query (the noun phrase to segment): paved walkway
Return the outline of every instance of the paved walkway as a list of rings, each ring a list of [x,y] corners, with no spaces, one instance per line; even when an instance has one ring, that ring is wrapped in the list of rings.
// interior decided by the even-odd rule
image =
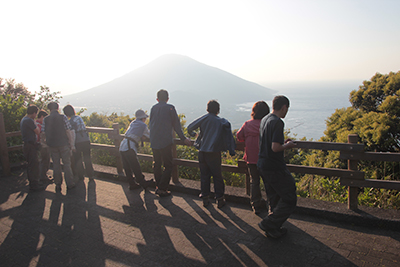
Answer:
[[[193,195],[174,192],[172,197],[160,198],[154,194],[154,190],[144,191],[140,189],[129,191],[126,183],[100,179],[90,182],[86,180],[67,193],[64,187],[61,194],[56,194],[54,185],[49,185],[44,192],[29,193],[25,176],[22,172],[14,177],[0,177],[0,266],[166,266],[362,266],[400,266],[400,232],[392,230],[357,226],[329,221],[317,217],[295,214],[283,225],[288,228],[288,235],[279,240],[272,240],[266,237],[256,224],[261,220],[245,204],[231,203],[219,210],[214,202],[210,208],[204,208],[200,199]]]

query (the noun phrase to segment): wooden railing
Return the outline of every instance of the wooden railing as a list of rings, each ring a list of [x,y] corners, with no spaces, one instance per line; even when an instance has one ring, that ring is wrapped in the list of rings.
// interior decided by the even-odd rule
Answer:
[[[348,170],[341,169],[314,167],[288,164],[288,169],[294,173],[311,174],[332,177],[339,177],[341,185],[348,186],[348,208],[353,210],[357,209],[357,203],[358,191],[360,187],[370,187],[400,190],[400,181],[394,181],[371,179],[364,179],[364,172],[357,170],[358,160],[377,161],[400,162],[400,153],[386,153],[364,152],[364,144],[357,144],[358,140],[358,135],[348,135],[348,143],[332,143],[324,142],[296,141],[298,149],[304,149],[321,150],[326,151],[331,150],[340,151],[340,159],[348,160]],[[91,145],[93,149],[100,149],[108,151],[117,158],[117,171],[119,175],[123,175],[122,163],[118,149],[123,136],[119,132],[119,126],[116,122],[112,128],[92,127],[87,127],[88,132],[107,134],[110,139],[114,140],[114,145],[99,144],[93,143]],[[7,152],[23,148],[21,146],[7,147],[6,138],[14,136],[21,136],[20,132],[5,133],[2,115],[0,112],[0,138],[1,160],[3,167],[3,173],[10,176],[10,166]],[[178,166],[199,167],[198,161],[177,158],[176,149],[176,145],[185,145],[180,140],[176,140],[173,147],[174,159],[174,168],[172,174],[172,179],[174,183],[179,182]],[[249,196],[250,190],[250,178],[248,172],[246,163],[240,159],[237,165],[222,165],[222,171],[229,172],[246,174],[246,192]],[[139,159],[147,161],[153,161],[152,155],[146,154],[138,154]],[[244,151],[244,143],[237,143],[237,150]]]

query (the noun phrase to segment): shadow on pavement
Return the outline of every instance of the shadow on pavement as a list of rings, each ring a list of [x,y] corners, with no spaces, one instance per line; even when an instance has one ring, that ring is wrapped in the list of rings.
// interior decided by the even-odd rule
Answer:
[[[315,237],[313,227],[327,227],[331,231],[346,232],[386,234],[378,229],[373,229],[343,225],[320,219],[294,214],[284,226],[289,230],[288,235],[278,240],[272,240],[266,237],[256,224],[261,220],[242,204],[230,203],[221,209],[217,209],[215,203],[206,208],[202,207],[202,200],[194,196],[176,192],[170,197],[160,198],[151,191],[139,189],[129,190],[126,183],[105,181],[101,180],[80,182],[76,188],[67,192],[55,193],[55,185],[50,185],[46,191],[27,194],[27,187],[22,176],[4,178],[0,180],[1,209],[0,222],[0,265],[7,266],[174,266],[357,266],[343,255],[347,252]],[[394,238],[399,238],[398,233]]]

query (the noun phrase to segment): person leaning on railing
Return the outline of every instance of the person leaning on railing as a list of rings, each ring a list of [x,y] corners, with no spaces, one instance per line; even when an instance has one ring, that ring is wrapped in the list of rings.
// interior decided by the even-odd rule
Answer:
[[[132,190],[138,188],[138,184],[144,189],[146,189],[151,181],[146,181],[141,169],[137,156],[138,147],[140,142],[149,140],[150,134],[148,127],[145,123],[148,117],[148,115],[142,110],[140,109],[135,112],[135,120],[130,123],[129,127],[125,133],[124,138],[121,143],[119,150],[121,155],[124,171],[129,183],[129,189]],[[136,176],[133,179],[133,173]]]
[[[217,200],[217,207],[222,208],[226,203],[224,197],[225,187],[222,175],[221,160],[221,151],[229,150],[230,155],[235,155],[235,143],[231,129],[231,124],[226,119],[218,117],[220,106],[216,100],[210,100],[207,105],[207,114],[204,115],[190,123],[187,128],[188,132],[191,136],[195,136],[194,130],[200,127],[200,132],[194,144],[194,145],[199,151],[199,164],[201,176],[201,192],[200,196],[203,200],[203,206],[207,207],[210,203],[209,197],[210,191],[211,176],[213,175],[215,196]]]
[[[90,139],[84,123],[82,118],[76,115],[75,110],[72,105],[66,105],[63,109],[64,114],[69,118],[69,121],[75,133],[75,146],[76,150],[73,151],[72,164],[72,168],[74,175],[78,177],[79,180],[84,180],[84,173],[86,169],[86,174],[89,180],[93,180],[94,176],[94,171],[91,156],[91,148]],[[83,166],[82,157],[85,165],[85,169]]]

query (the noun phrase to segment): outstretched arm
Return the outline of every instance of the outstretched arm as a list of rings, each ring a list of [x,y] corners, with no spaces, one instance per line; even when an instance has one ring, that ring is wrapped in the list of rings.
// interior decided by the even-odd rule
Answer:
[[[287,139],[284,144],[276,143],[278,142],[272,142],[271,149],[275,152],[280,152],[285,150],[288,149],[296,147],[298,145],[295,142],[290,139]]]

